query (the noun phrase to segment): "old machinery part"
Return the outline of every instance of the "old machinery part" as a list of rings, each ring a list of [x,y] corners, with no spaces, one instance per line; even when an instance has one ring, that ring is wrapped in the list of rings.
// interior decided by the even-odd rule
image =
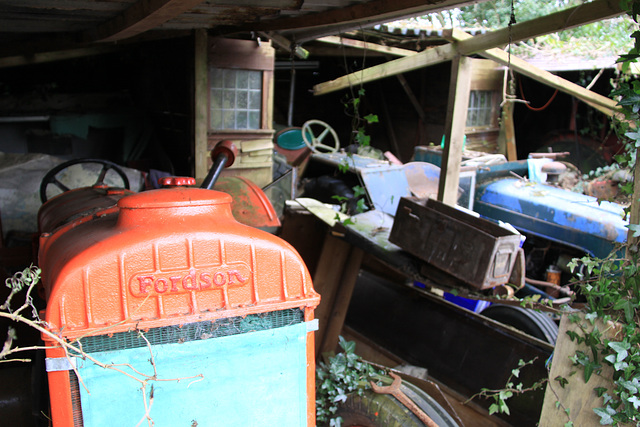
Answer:
[[[497,304],[493,304],[481,312],[482,315],[499,322],[513,327],[532,336],[548,343],[554,345],[558,334],[558,326],[548,315],[534,310],[516,306]]]
[[[567,166],[561,162],[554,161],[547,163],[542,166],[542,172],[547,174],[547,182],[552,184],[558,182],[561,174],[567,170]]]
[[[66,192],[72,190],[68,186],[58,180],[57,176],[63,171],[75,165],[89,163],[102,165],[98,174],[98,177],[93,186],[102,186],[107,187],[104,181],[108,172],[111,170],[115,171],[122,180],[122,187],[126,189],[130,189],[129,181],[124,171],[116,164],[110,161],[101,159],[75,159],[60,164],[49,171],[42,179],[40,187],[40,197],[43,204],[50,198],[47,195],[47,189],[50,185],[54,185],[63,192]]]
[[[140,373],[152,365],[165,378],[203,378],[197,381],[168,381],[154,389],[149,417],[174,425],[223,419],[227,425],[247,425],[258,419],[265,425],[313,425],[315,420],[314,377],[315,368],[313,334],[318,325],[312,316],[320,298],[312,286],[311,277],[301,257],[286,242],[271,234],[239,223],[232,215],[232,196],[219,191],[194,188],[194,178],[171,177],[162,181],[164,188],[123,196],[112,206],[97,209],[88,207],[86,212],[40,236],[39,263],[43,272],[43,292],[47,305],[44,315],[50,332],[72,344],[82,339],[82,351],[98,359],[133,367]],[[133,425],[146,415],[138,381],[128,381],[120,372],[104,369],[88,360],[66,352],[45,336],[52,424],[56,426],[105,425]],[[203,406],[198,398],[212,390],[218,391]],[[262,398],[270,392],[278,396],[277,402]],[[179,411],[174,403],[180,400]]]
[[[426,424],[410,411],[398,399],[387,394],[380,394],[367,389],[361,396],[354,394],[348,395],[347,400],[339,406],[337,413],[342,419],[342,426],[391,427],[422,427],[430,424]],[[398,387],[399,391],[408,398],[426,415],[439,427],[457,427],[461,424],[449,413],[431,396],[421,389],[406,381],[402,381]],[[388,381],[385,376],[381,378],[383,383]]]
[[[394,379],[392,384],[389,386],[380,386],[371,380],[370,383],[372,388],[375,393],[384,394],[389,394],[396,398],[399,401],[421,420],[427,427],[438,427],[438,425],[399,388],[403,380],[396,374],[390,371],[390,376]]]
[[[315,153],[332,153],[337,152],[340,148],[339,138],[335,130],[328,123],[318,120],[313,119],[304,123],[302,127],[302,134],[305,144]],[[330,141],[324,141],[329,135],[332,139],[332,144],[329,144]]]
[[[207,175],[201,185],[201,188],[208,189],[212,189],[219,176],[224,168],[232,166],[238,153],[238,148],[230,141],[226,140],[218,143],[215,148],[211,152],[211,157],[213,164]]]

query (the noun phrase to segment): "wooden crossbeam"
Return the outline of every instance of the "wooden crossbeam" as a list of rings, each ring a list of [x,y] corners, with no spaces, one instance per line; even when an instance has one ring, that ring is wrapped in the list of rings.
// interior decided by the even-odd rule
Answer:
[[[116,41],[132,37],[152,29],[192,9],[205,0],[139,0],[120,15],[111,20],[84,34],[84,38],[88,41]]]

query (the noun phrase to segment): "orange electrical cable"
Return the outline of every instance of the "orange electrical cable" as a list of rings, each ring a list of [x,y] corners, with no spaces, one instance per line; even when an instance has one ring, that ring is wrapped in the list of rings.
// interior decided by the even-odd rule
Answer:
[[[555,90],[555,91],[548,101],[541,107],[534,107],[530,106],[528,102],[524,104],[531,110],[534,111],[541,111],[547,108],[554,99],[558,93],[558,89]],[[522,80],[518,78],[518,82],[519,86],[522,96],[523,100],[527,101],[525,96],[522,85]]]

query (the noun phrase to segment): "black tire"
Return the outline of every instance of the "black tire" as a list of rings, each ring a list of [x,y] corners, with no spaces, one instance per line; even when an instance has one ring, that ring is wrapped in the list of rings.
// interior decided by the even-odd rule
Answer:
[[[553,345],[555,345],[558,333],[558,326],[551,318],[543,313],[534,310],[516,306],[493,304],[482,311],[480,314],[498,322],[511,326],[534,337]]]
[[[336,415],[342,417],[342,427],[423,427],[424,423],[393,396],[385,394],[379,394],[367,389],[362,396],[352,395],[341,405]],[[440,427],[458,427],[457,422],[428,394],[413,385],[403,381],[400,389],[415,403]]]

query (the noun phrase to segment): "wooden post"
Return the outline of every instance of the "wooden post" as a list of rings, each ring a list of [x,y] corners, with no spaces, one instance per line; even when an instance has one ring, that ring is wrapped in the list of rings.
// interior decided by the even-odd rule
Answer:
[[[327,352],[335,350],[338,344],[340,335],[342,331],[347,312],[360,269],[361,264],[364,253],[361,249],[350,245],[349,254],[342,270],[340,279],[337,285],[334,302],[327,320],[326,327],[323,334],[323,340],[317,355]]]
[[[501,129],[500,136],[504,138],[504,142],[506,149],[506,156],[508,161],[514,161],[518,160],[517,155],[515,135],[515,129],[513,117],[513,112],[514,106],[513,102],[507,101],[503,107],[502,116]]]
[[[445,144],[443,152],[438,194],[438,200],[449,205],[455,205],[458,197],[459,173],[463,147],[464,135],[468,109],[471,78],[471,61],[466,56],[459,56],[453,59],[445,125]]]
[[[193,97],[194,107],[194,121],[193,125],[194,143],[194,177],[198,180],[203,180],[206,176],[208,172],[208,165],[207,161],[209,156],[207,145],[208,117],[208,85],[207,66],[208,62],[207,45],[207,32],[203,29],[195,30],[194,39],[194,92]]]

